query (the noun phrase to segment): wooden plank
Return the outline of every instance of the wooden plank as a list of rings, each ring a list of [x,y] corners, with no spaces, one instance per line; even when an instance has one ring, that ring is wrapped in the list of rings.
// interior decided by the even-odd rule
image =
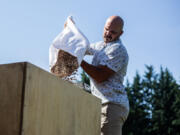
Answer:
[[[47,72],[28,63],[27,68],[25,91],[24,111],[23,120],[23,135],[100,135],[100,118],[101,104],[100,100],[86,92],[71,84],[62,80]]]
[[[22,95],[23,79],[24,63],[15,63],[17,64],[12,64],[0,65],[0,135],[18,135],[20,134],[21,118],[21,107]]]

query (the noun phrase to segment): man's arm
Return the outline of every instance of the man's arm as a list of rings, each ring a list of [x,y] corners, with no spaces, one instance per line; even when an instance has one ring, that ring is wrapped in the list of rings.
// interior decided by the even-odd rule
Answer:
[[[90,64],[89,64],[83,60],[81,64],[81,66],[85,72],[97,82],[100,83],[105,81],[111,76],[115,73],[114,71],[110,69],[106,66],[94,66]]]

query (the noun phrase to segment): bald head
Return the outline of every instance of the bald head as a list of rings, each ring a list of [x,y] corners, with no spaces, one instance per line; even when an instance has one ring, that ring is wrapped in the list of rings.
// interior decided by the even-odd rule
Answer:
[[[123,19],[119,16],[112,16],[108,18],[106,22],[107,23],[111,24],[112,25],[116,25],[118,30],[122,31],[121,30],[123,29],[124,23]]]
[[[116,40],[121,36],[123,32],[123,28],[124,22],[122,18],[118,16],[112,16],[108,18],[105,24],[104,28],[103,39],[104,37],[104,42],[109,43],[107,42],[112,42]]]

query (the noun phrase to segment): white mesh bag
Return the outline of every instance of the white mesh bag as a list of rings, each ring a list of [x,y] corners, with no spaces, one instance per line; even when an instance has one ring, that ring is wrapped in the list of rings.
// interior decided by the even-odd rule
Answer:
[[[71,17],[68,17],[66,22],[66,26],[61,33],[60,32],[54,40],[49,49],[49,60],[50,70],[52,66],[53,67],[57,60],[58,51],[61,50],[63,50],[67,52],[76,57],[77,57],[78,63],[80,65],[82,61],[86,51],[89,45],[89,41],[88,40],[84,35],[76,26],[72,21]]]

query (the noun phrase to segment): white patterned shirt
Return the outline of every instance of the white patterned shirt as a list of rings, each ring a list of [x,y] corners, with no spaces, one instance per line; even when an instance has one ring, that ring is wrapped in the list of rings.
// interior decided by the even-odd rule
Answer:
[[[128,56],[126,48],[123,45],[120,39],[118,40],[113,42],[107,43],[102,42],[98,42],[94,44],[91,44],[89,49],[87,50],[86,54],[93,55],[92,65],[97,66],[101,65],[105,65],[109,68],[115,72],[108,80],[101,83],[97,83],[96,81],[91,78],[90,77],[91,89],[92,94],[101,99],[103,104],[110,102],[117,104],[119,104],[122,106],[129,112],[129,102],[126,91],[125,90],[123,84],[124,77],[126,74],[129,57]]]

